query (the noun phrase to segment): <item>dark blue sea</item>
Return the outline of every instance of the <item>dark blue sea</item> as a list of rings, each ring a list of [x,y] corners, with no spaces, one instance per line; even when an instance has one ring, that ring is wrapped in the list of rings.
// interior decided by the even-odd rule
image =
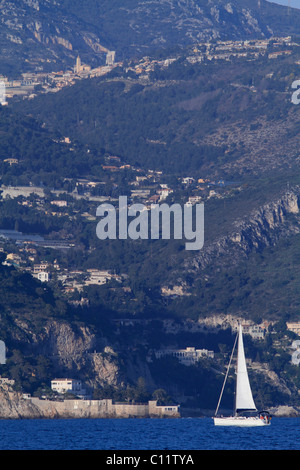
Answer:
[[[211,418],[179,418],[177,419],[78,419],[0,420],[0,450],[163,450],[289,450],[300,450],[300,418],[273,418],[270,426],[254,428],[243,428],[215,427]]]

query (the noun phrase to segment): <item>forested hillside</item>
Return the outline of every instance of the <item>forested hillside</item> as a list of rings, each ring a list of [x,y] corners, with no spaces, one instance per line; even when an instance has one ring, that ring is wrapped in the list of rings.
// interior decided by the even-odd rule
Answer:
[[[44,76],[32,95],[10,97],[8,107],[0,106],[0,171],[2,196],[0,202],[0,307],[1,313],[0,332],[8,347],[8,361],[3,371],[26,391],[43,394],[54,375],[79,377],[93,388],[95,398],[109,397],[125,400],[149,399],[157,386],[167,402],[193,393],[192,405],[214,406],[223,377],[224,361],[231,350],[233,334],[230,327],[218,330],[213,323],[222,318],[241,318],[271,326],[261,343],[246,337],[247,357],[260,366],[252,371],[255,393],[262,406],[283,403],[299,404],[299,369],[291,363],[291,344],[296,335],[286,330],[286,320],[299,321],[300,230],[299,107],[292,103],[292,85],[299,77],[299,13],[266,1],[234,0],[206,1],[202,0],[120,1],[77,0],[0,2],[3,21],[0,58],[5,57],[0,73],[13,75],[24,71],[69,70],[79,53],[83,62],[95,67],[104,64],[107,49],[116,51],[117,65],[108,73],[90,79],[78,73],[74,84],[64,83],[61,90]],[[152,202],[205,204],[204,247],[197,251],[187,251],[182,239],[99,239],[96,234],[98,205],[105,201],[117,208],[119,195],[128,196],[128,208],[137,201],[149,209]],[[180,348],[192,346],[214,350],[213,362],[206,358],[189,369],[173,358],[156,359],[153,350],[169,347]],[[44,237],[46,244],[25,243],[2,232],[8,229]],[[33,277],[45,262],[48,278],[45,285]],[[277,39],[273,36],[291,34],[293,38]],[[237,43],[222,43],[218,40],[237,39]],[[255,39],[272,37],[271,41],[260,42]]]
[[[32,115],[24,116],[24,114],[15,113],[10,108],[0,107],[0,144],[2,184],[12,184],[27,185],[29,182],[51,188],[54,188],[61,183],[63,178],[68,178],[77,177],[83,174],[93,173],[93,167],[95,172],[99,166],[99,161],[103,160],[104,151],[95,149],[92,155],[87,152],[87,147],[82,144],[74,143],[72,148],[64,143],[63,135],[59,131],[51,132],[35,119]],[[20,162],[20,166],[11,166],[3,161],[8,158],[17,158]]]
[[[106,286],[98,288],[99,294],[90,292],[92,302],[110,304],[117,311],[158,317],[163,313],[195,317],[213,312],[243,312],[253,318],[260,317],[259,306],[265,303],[264,314],[278,319],[286,308],[284,291],[289,288],[290,315],[298,315],[297,286],[286,273],[297,267],[297,217],[289,216],[273,229],[268,217],[261,220],[259,215],[264,205],[276,202],[288,188],[299,185],[298,169],[299,141],[299,115],[297,106],[291,103],[291,84],[297,75],[297,46],[292,55],[274,61],[264,57],[253,60],[214,61],[191,65],[186,59],[187,51],[166,68],[155,68],[147,83],[125,68],[116,69],[106,78],[87,79],[54,95],[42,95],[31,101],[16,102],[14,107],[17,112],[33,116],[53,135],[69,136],[76,144],[73,160],[69,157],[72,152],[67,151],[65,159],[60,158],[58,164],[51,160],[56,176],[76,176],[80,173],[104,182],[111,180],[115,187],[113,195],[130,194],[129,182],[132,175],[121,172],[107,173],[102,168],[107,155],[117,155],[122,161],[140,169],[144,175],[148,169],[163,170],[162,182],[168,182],[175,191],[169,200],[183,203],[186,193],[179,179],[189,175],[195,180],[207,178],[211,181],[224,180],[235,184],[218,189],[218,198],[205,198],[205,244],[201,254],[185,252],[183,241],[109,241],[103,246],[95,236],[95,223],[73,222],[73,235],[91,250],[82,257],[83,265],[97,267],[99,256],[103,267],[128,274],[131,294],[113,296]],[[237,231],[236,225],[249,218],[253,221],[253,229],[238,229],[239,236],[246,238],[245,247],[236,256],[234,264],[230,262],[230,241],[227,258],[219,253],[219,247]],[[182,286],[185,296],[164,298],[161,288]],[[279,259],[284,245],[286,269],[274,270],[273,259]],[[273,285],[277,285],[277,301],[268,306],[268,291],[272,292]],[[188,190],[190,194],[202,194],[196,183]],[[256,262],[261,263],[260,274],[255,271]],[[87,160],[81,150],[90,148]],[[90,213],[95,214],[95,206],[90,205]]]
[[[291,105],[292,83],[297,71],[295,57],[282,59],[275,63],[264,58],[253,61],[240,61],[197,64],[189,64],[184,58],[176,60],[165,70],[159,69],[153,72],[149,84],[143,84],[137,77],[127,76],[124,69],[114,72],[115,77],[110,80],[96,79],[85,80],[53,96],[41,96],[27,104],[23,103],[20,109],[35,116],[48,127],[83,143],[91,145],[99,152],[103,149],[121,157],[124,161],[144,168],[161,169],[168,173],[187,175],[190,171],[195,176],[202,177],[216,172],[224,178],[238,178],[246,171],[253,173],[290,165],[297,151],[299,119],[296,106]]]

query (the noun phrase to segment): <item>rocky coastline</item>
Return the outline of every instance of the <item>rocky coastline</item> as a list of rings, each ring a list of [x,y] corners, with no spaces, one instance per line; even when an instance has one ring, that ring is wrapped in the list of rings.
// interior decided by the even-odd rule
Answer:
[[[161,418],[212,417],[215,411],[206,409],[194,408],[180,408],[176,406],[170,407],[157,406],[156,401],[135,405],[122,403],[114,404],[110,399],[102,400],[65,400],[61,401],[43,400],[34,397],[30,398],[24,398],[22,394],[6,387],[2,387],[0,391],[0,419],[57,419],[62,418],[66,419],[95,418],[137,418]],[[287,417],[300,417],[300,407],[292,406],[279,406],[269,409],[270,414],[274,417],[278,418]]]
[[[2,386],[0,393],[0,419],[48,419],[61,418],[65,419],[94,418],[168,418],[180,418],[179,405],[165,406],[158,405],[156,400],[152,400],[147,403],[116,403],[111,399],[93,400],[75,399],[55,400],[43,399],[27,396],[13,390],[8,386]]]

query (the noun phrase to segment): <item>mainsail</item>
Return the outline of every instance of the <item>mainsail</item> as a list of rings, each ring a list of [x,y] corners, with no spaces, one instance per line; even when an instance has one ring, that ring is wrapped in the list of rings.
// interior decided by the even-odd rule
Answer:
[[[260,426],[269,425],[271,418],[267,412],[260,412],[258,417],[257,410],[253,398],[248,376],[244,351],[242,329],[241,324],[236,336],[229,363],[227,369],[222,388],[214,419],[214,424],[218,426]],[[217,415],[228,374],[237,342],[238,342],[236,376],[236,389],[235,412],[234,416],[224,417],[218,417]],[[256,412],[254,416],[252,411]],[[250,412],[248,413],[242,413],[244,412]]]
[[[253,398],[248,376],[245,357],[242,333],[242,329],[241,324],[239,330],[238,347],[237,368],[236,375],[237,373],[236,392],[236,400],[235,407],[237,412],[245,410],[256,410],[256,407]]]

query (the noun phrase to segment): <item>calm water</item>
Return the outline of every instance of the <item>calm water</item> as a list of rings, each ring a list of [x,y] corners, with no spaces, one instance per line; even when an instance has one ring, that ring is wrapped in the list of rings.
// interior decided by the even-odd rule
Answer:
[[[180,419],[95,419],[87,420],[83,419],[65,420],[0,420],[0,450],[7,450],[300,450],[300,418],[273,418],[271,426],[259,428],[237,428],[215,427],[211,418],[182,418]]]

